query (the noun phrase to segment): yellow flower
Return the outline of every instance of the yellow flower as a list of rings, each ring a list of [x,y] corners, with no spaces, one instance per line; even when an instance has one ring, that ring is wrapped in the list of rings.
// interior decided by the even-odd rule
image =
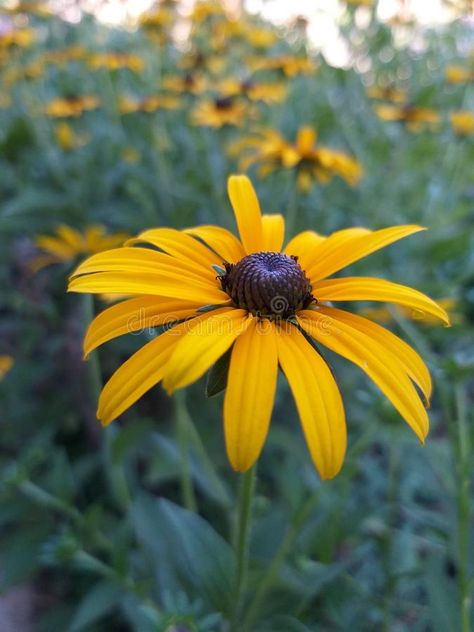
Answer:
[[[461,66],[457,65],[449,65],[446,69],[445,74],[446,80],[451,83],[468,83],[474,81],[474,69],[465,68]]]
[[[353,6],[365,6],[370,7],[374,5],[374,0],[345,0],[346,4],[346,5]]]
[[[223,97],[212,100],[208,99],[203,100],[196,105],[191,112],[191,121],[193,125],[219,128],[226,125],[237,126],[241,125],[253,114],[245,103],[236,100],[229,97]]]
[[[45,7],[43,2],[25,1],[21,1],[16,3],[14,7],[10,8],[2,8],[1,10],[11,14],[26,13],[32,14],[41,17],[50,17],[54,14],[46,7]]]
[[[122,159],[126,162],[130,164],[134,164],[138,163],[141,157],[140,154],[135,148],[131,147],[127,147],[122,150],[121,155]]]
[[[251,69],[255,71],[264,70],[274,70],[279,71],[288,77],[294,77],[300,74],[310,75],[317,71],[317,65],[309,58],[286,55],[285,56],[273,57],[262,57],[252,58],[248,60],[248,64]]]
[[[378,278],[364,277],[326,278],[377,250],[422,229],[417,226],[400,226],[374,231],[358,228],[344,229],[326,237],[309,230],[291,239],[284,248],[284,218],[280,215],[261,215],[258,198],[247,176],[231,176],[227,185],[241,240],[227,230],[216,226],[200,226],[182,231],[164,228],[149,229],[123,247],[93,256],[81,264],[72,275],[68,290],[83,293],[125,293],[134,297],[108,308],[96,317],[87,331],[83,348],[86,356],[100,345],[126,333],[167,325],[166,330],[140,349],[119,368],[106,384],[99,399],[98,418],[107,426],[161,380],[169,394],[196,381],[231,349],[224,406],[224,426],[228,457],[234,470],[245,471],[257,460],[265,442],[274,403],[279,366],[290,385],[312,459],[324,480],[334,477],[342,467],[346,446],[346,430],[343,404],[334,376],[315,346],[321,344],[353,362],[369,375],[423,442],[430,426],[426,411],[414,384],[418,386],[427,404],[431,394],[431,376],[419,355],[402,340],[373,322],[327,304],[340,301],[369,300],[396,303],[431,314],[448,325],[448,317],[444,310],[428,297],[414,289]]]
[[[7,48],[12,46],[16,46],[22,48],[26,48],[30,46],[35,42],[37,38],[36,33],[33,29],[24,29],[8,31],[0,35],[0,48]]]
[[[431,325],[438,321],[430,314],[405,306],[398,305],[394,309],[403,317],[407,319],[414,320],[423,324]],[[390,309],[383,307],[364,308],[360,313],[366,317],[379,322],[388,323],[393,322],[394,318]],[[463,319],[460,313],[456,312],[457,304],[457,300],[453,298],[441,298],[436,301],[438,305],[444,309],[449,316],[451,323],[456,324],[461,323]]]
[[[162,83],[164,88],[170,92],[185,93],[199,94],[207,90],[207,82],[203,77],[193,73],[189,73],[182,75],[168,76],[163,78]]]
[[[83,233],[66,225],[60,225],[56,230],[54,235],[41,235],[35,239],[36,246],[44,253],[34,260],[32,264],[32,270],[37,271],[51,264],[72,262],[80,255],[90,255],[122,245],[130,236],[124,233],[107,234],[105,227],[98,225],[88,226]]]
[[[14,360],[11,356],[7,355],[0,355],[0,380],[2,380],[10,370],[14,364]]]
[[[361,178],[363,173],[360,165],[356,160],[344,153],[316,145],[316,131],[309,127],[302,127],[298,132],[295,144],[288,143],[278,132],[271,130],[263,131],[260,136],[237,141],[231,149],[232,155],[237,153],[248,154],[241,160],[241,168],[246,169],[256,163],[260,165],[259,174],[263,177],[279,168],[296,169],[299,189],[307,192],[315,179],[326,184],[333,176],[341,176],[350,186],[355,186]]]
[[[222,3],[212,0],[203,0],[196,3],[190,16],[191,21],[194,23],[200,23],[212,18],[226,18],[227,14]]]
[[[82,46],[73,46],[49,51],[44,54],[44,61],[47,63],[57,65],[63,65],[71,61],[76,61],[84,59],[88,56],[87,50]]]
[[[184,54],[177,65],[188,73],[193,73],[196,71],[204,71],[211,74],[221,74],[225,69],[227,65],[227,59],[225,55],[217,54],[205,54],[200,51],[196,51],[185,55]]]
[[[127,68],[135,72],[139,72],[143,70],[145,64],[143,59],[138,55],[130,53],[98,53],[90,55],[88,62],[90,67],[95,69],[102,68],[106,68],[111,71]]]
[[[469,135],[474,133],[474,112],[464,111],[459,111],[457,112],[452,112],[450,115],[450,119],[452,127],[455,133],[461,136]]]
[[[149,30],[160,29],[171,26],[174,20],[174,12],[168,8],[162,7],[153,12],[144,14],[140,16],[139,21],[139,25],[144,28]]]
[[[283,83],[264,83],[251,80],[242,80],[229,78],[217,83],[217,89],[222,95],[229,96],[245,96],[253,101],[260,101],[269,104],[281,103],[286,97],[288,93],[288,87]]]
[[[94,96],[72,96],[70,97],[54,99],[48,103],[45,109],[45,113],[52,118],[75,117],[82,116],[83,112],[95,109],[100,106],[100,100]]]
[[[380,100],[390,101],[393,103],[405,103],[407,100],[407,91],[393,86],[387,86],[383,87],[377,86],[374,86],[367,88],[367,94],[371,99]]]
[[[434,109],[409,105],[401,106],[385,104],[380,104],[375,107],[375,111],[379,118],[388,121],[397,121],[404,122],[410,131],[419,132],[428,126],[436,126],[440,121],[440,114]]]
[[[171,110],[177,110],[181,105],[180,99],[174,96],[166,95],[157,95],[144,98],[138,101],[128,97],[122,97],[119,101],[119,111],[124,114],[139,112],[144,112],[149,113],[154,112],[160,109]]]
[[[264,49],[269,48],[279,41],[278,33],[270,29],[249,24],[244,30],[244,36],[251,46],[257,49]]]
[[[84,146],[90,139],[86,136],[77,134],[71,126],[68,123],[62,122],[55,127],[54,133],[56,142],[64,151],[70,151],[78,147]]]

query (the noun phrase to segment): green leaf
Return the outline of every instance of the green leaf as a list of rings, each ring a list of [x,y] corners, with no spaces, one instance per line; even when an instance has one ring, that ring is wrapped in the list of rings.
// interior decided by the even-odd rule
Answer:
[[[219,359],[211,368],[208,373],[206,387],[206,397],[212,397],[225,390],[227,383],[227,379],[230,362],[231,352],[232,347],[222,356]]]
[[[89,626],[105,616],[114,608],[121,598],[121,591],[119,587],[106,581],[103,581],[96,584],[86,595],[79,605],[68,628],[68,632],[78,632],[89,628]]]
[[[141,496],[132,509],[132,518],[138,538],[149,552],[154,562],[158,582],[162,591],[174,592],[182,590],[194,598],[198,595],[209,608],[222,612],[230,609],[234,571],[234,562],[232,550],[228,544],[203,518],[164,499],[156,499],[149,496]]]

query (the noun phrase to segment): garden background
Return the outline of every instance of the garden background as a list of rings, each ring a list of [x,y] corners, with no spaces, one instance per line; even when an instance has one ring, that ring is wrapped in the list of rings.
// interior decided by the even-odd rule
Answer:
[[[195,6],[166,1],[112,27],[71,1],[60,7],[36,2],[2,3],[0,19],[0,408],[0,532],[1,612],[15,599],[15,631],[225,631],[235,605],[232,535],[239,483],[224,454],[220,394],[206,399],[204,380],[170,398],[157,386],[106,430],[95,419],[98,386],[154,332],[125,336],[101,348],[89,362],[82,359],[82,337],[92,314],[111,300],[66,293],[67,279],[76,263],[95,250],[117,244],[149,227],[217,224],[235,229],[225,186],[229,174],[247,170],[267,212],[283,212],[294,232],[310,228],[323,234],[354,225],[373,229],[404,223],[422,224],[430,230],[375,254],[350,269],[414,286],[445,304],[452,318],[451,329],[405,310],[373,304],[358,305],[359,311],[396,331],[425,357],[434,377],[430,435],[423,448],[395,410],[357,368],[328,355],[344,397],[350,445],[341,475],[322,483],[310,461],[288,386],[280,383],[269,438],[259,462],[247,582],[237,629],[262,632],[357,630],[468,632],[473,622],[472,487],[472,441],[474,278],[474,17],[472,2],[442,2],[448,20],[431,26],[414,16],[410,2],[396,1],[388,14],[382,1],[334,2],[334,47],[328,37],[321,53],[316,11],[307,16],[289,13],[279,26],[237,4],[201,2]],[[298,129],[314,128],[316,144],[357,160],[357,172],[321,173],[303,156],[299,163],[280,164],[270,152],[283,141],[299,150]]]

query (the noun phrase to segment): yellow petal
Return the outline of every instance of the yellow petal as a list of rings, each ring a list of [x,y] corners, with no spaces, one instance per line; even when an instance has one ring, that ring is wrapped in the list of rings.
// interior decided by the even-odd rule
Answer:
[[[422,293],[412,288],[382,279],[367,277],[343,277],[345,278],[329,279],[319,282],[313,286],[313,294],[320,301],[350,301],[354,300],[379,301],[399,304],[410,308],[421,318],[427,313],[449,325],[449,317],[445,310],[429,297]]]
[[[252,319],[246,331],[238,337],[232,350],[227,386],[224,403],[224,419],[227,454],[233,469],[243,472],[250,468],[258,458],[266,438],[272,413],[277,380],[278,362],[275,332],[273,322]]]
[[[373,340],[378,343],[389,353],[393,356],[390,362],[398,363],[400,366],[419,387],[425,396],[428,405],[431,396],[432,388],[432,383],[430,373],[424,362],[417,352],[408,344],[388,330],[373,322],[363,317],[341,310],[330,307],[320,306],[318,312],[323,315],[326,314],[367,335]]]
[[[332,318],[326,313],[321,315],[318,311],[305,311],[299,312],[299,320],[303,328],[316,340],[325,346],[356,364],[365,372],[387,397],[423,443],[428,432],[429,426],[428,416],[415,388],[409,378],[396,362],[392,362],[392,354],[388,353],[382,345],[364,333],[346,325],[343,321]]]
[[[196,323],[191,322],[186,335],[177,346],[168,364],[163,384],[166,390],[170,393],[179,388],[184,387],[200,378],[230,347],[236,338],[244,332],[250,321],[245,310],[230,308],[222,308],[212,313],[205,321]]]
[[[256,194],[251,182],[247,176],[241,175],[235,175],[228,178],[228,193],[234,212],[242,243],[247,254],[260,251],[262,250],[263,235],[261,213],[259,202]]]
[[[141,242],[147,242],[161,249],[188,264],[192,264],[206,271],[208,276],[213,277],[215,273],[212,266],[220,263],[218,256],[208,248],[188,234],[184,232],[168,228],[158,228],[142,232],[137,238],[130,240],[129,244],[135,244]]]
[[[161,381],[166,364],[174,349],[189,326],[189,323],[182,323],[165,332],[144,346],[127,360],[112,376],[104,387],[100,396],[97,414],[103,425],[109,424],[132,405],[150,389]]]
[[[340,393],[329,368],[323,359],[308,342],[295,326],[281,327],[277,334],[278,354],[280,364],[292,390],[309,450],[322,479],[330,479],[337,475],[343,463],[346,447],[346,431],[344,410]]]
[[[314,259],[314,254],[317,247],[326,240],[326,237],[320,235],[313,231],[305,231],[300,233],[290,240],[284,250],[285,254],[298,257],[298,262],[304,271],[307,268]]]
[[[387,228],[372,232],[359,228],[343,230],[333,234],[325,241],[315,253],[313,261],[306,270],[307,275],[312,283],[329,276],[345,267],[402,238],[426,229],[415,225],[406,225]]]
[[[116,272],[99,272],[94,274],[79,276],[72,279],[69,283],[68,291],[83,293],[98,293],[134,295],[140,294],[160,296],[198,302],[203,306],[229,302],[229,296],[217,287],[217,282],[215,288],[189,279],[188,273],[172,271],[156,273]]]
[[[106,309],[96,316],[89,326],[84,341],[84,352],[85,358],[97,347],[115,338],[128,333],[137,332],[163,325],[167,325],[194,315],[201,304],[173,299],[150,296],[144,296],[133,299],[125,300]]]
[[[58,238],[44,235],[37,238],[36,243],[37,247],[46,252],[56,257],[61,261],[67,261],[74,258],[78,253],[71,245]]]
[[[186,232],[202,240],[214,251],[219,254],[220,263],[225,262],[236,263],[245,257],[245,251],[240,241],[229,231],[220,227],[208,225],[186,228]]]
[[[72,249],[76,252],[81,252],[84,248],[84,241],[82,236],[79,232],[72,228],[66,225],[60,225],[56,230],[57,235],[66,243],[70,245]]]
[[[279,214],[271,215],[262,215],[262,227],[263,235],[262,250],[266,251],[279,252],[281,251],[284,239],[285,224],[283,216]]]
[[[310,153],[314,148],[316,144],[316,132],[313,128],[305,126],[299,129],[297,136],[296,145],[299,152],[304,155]]]

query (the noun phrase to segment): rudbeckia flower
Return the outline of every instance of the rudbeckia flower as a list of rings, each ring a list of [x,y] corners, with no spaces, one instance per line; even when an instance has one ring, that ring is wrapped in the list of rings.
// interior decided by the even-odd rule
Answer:
[[[194,73],[187,73],[182,75],[168,76],[163,78],[162,81],[163,87],[170,92],[199,94],[207,90],[207,82],[203,77]]]
[[[143,112],[150,113],[159,110],[177,110],[181,105],[180,99],[175,96],[165,95],[148,96],[140,100],[136,100],[128,97],[122,97],[119,101],[119,110],[122,114],[126,114],[138,112]]]
[[[149,30],[156,29],[162,29],[166,27],[170,27],[173,23],[175,18],[174,12],[172,9],[162,6],[153,12],[142,14],[139,19],[139,25],[144,28]]]
[[[286,98],[288,91],[288,87],[283,83],[264,83],[250,79],[235,79],[229,78],[220,82],[217,87],[219,92],[226,96],[244,96],[253,101],[259,101],[268,104],[280,103]]]
[[[461,83],[468,83],[474,81],[474,68],[466,68],[462,66],[456,65],[448,65],[445,71],[445,76],[447,81],[454,84]]]
[[[89,137],[85,135],[77,134],[69,124],[65,122],[61,122],[55,127],[54,134],[57,145],[65,151],[71,151],[76,148],[86,145],[89,141]]]
[[[32,270],[37,271],[48,265],[56,263],[66,263],[75,261],[79,256],[90,255],[122,245],[130,236],[124,233],[107,234],[105,227],[98,225],[89,226],[83,233],[66,225],[60,225],[56,230],[56,235],[40,235],[35,239],[36,246],[44,253],[32,261]]]
[[[396,303],[426,312],[448,324],[446,312],[428,297],[414,289],[379,278],[363,277],[327,278],[354,262],[402,238],[422,230],[419,226],[397,226],[374,231],[358,228],[345,229],[326,237],[311,231],[300,233],[284,246],[284,218],[280,215],[262,215],[255,191],[247,176],[230,176],[227,188],[241,239],[221,227],[206,225],[181,231],[165,228],[149,229],[123,247],[90,257],[74,271],[68,290],[83,293],[119,293],[134,296],[103,311],[91,323],[84,341],[85,356],[102,344],[124,334],[155,326],[166,329],[134,354],[113,374],[100,395],[97,417],[107,426],[160,381],[169,394],[196,381],[229,351],[230,356],[224,405],[224,423],[227,452],[233,469],[245,472],[258,458],[266,438],[273,409],[279,366],[289,382],[312,459],[324,480],[336,476],[342,465],[346,448],[346,430],[343,403],[334,376],[317,348],[321,344],[358,365],[380,388],[423,443],[428,430],[428,416],[414,384],[418,386],[427,402],[431,393],[431,378],[420,356],[402,340],[371,321],[329,305],[339,301],[370,300]]]
[[[25,28],[25,29],[14,30],[8,31],[0,35],[0,48],[7,48],[11,46],[16,46],[22,48],[26,48],[32,45],[36,41],[37,37],[36,32],[32,29]]]
[[[315,63],[310,58],[285,55],[284,56],[274,57],[262,57],[252,58],[248,60],[248,65],[253,71],[266,70],[270,70],[279,71],[287,77],[292,78],[300,74],[304,74],[306,75],[313,74],[318,69]]]
[[[0,355],[0,380],[4,380],[3,379],[10,370],[14,364],[14,360],[11,356],[7,355]]]
[[[474,112],[466,111],[460,111],[456,112],[452,112],[450,115],[450,121],[454,132],[460,136],[466,136],[474,133]]]
[[[352,186],[356,185],[362,175],[362,168],[356,160],[344,153],[317,145],[316,131],[309,127],[302,127],[298,132],[295,143],[290,143],[277,132],[273,130],[263,131],[260,136],[245,138],[233,144],[230,149],[230,153],[235,155],[241,151],[244,156],[240,165],[244,171],[254,164],[260,164],[259,174],[263,177],[279,168],[292,169],[296,170],[298,189],[308,191],[316,179],[324,183],[328,182],[333,176],[339,176]]]
[[[406,90],[401,89],[394,86],[373,86],[368,88],[367,89],[367,94],[371,99],[378,100],[389,101],[393,103],[405,103],[407,99],[408,94]]]
[[[143,58],[138,55],[130,53],[117,53],[109,52],[107,53],[97,53],[90,56],[88,60],[88,65],[94,69],[105,68],[111,71],[127,68],[135,72],[139,72],[143,70],[145,65]]]
[[[230,97],[221,97],[214,99],[207,99],[203,100],[196,105],[191,112],[191,122],[197,126],[205,126],[219,128],[227,125],[234,126],[240,126],[252,113],[246,104]]]
[[[396,121],[403,122],[410,131],[416,132],[420,132],[426,127],[436,125],[440,122],[440,115],[436,110],[429,108],[410,105],[403,105],[401,106],[385,104],[381,104],[375,107],[375,111],[378,117],[387,121]]]
[[[86,111],[93,110],[100,106],[100,101],[96,96],[72,96],[64,98],[60,98],[54,99],[48,103],[45,109],[45,113],[52,118],[58,118],[79,117]]]

